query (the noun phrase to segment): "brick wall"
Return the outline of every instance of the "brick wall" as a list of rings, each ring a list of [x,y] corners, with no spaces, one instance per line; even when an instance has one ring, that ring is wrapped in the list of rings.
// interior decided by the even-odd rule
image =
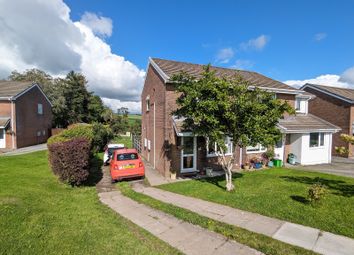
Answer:
[[[167,156],[164,148],[165,138],[165,90],[165,86],[163,81],[157,73],[155,69],[149,66],[141,98],[142,104],[142,146],[143,144],[142,153],[143,157],[149,161],[162,174],[167,176],[169,173],[165,171],[166,167],[165,157]],[[149,151],[144,145],[144,140],[145,138],[151,141],[151,146]],[[147,112],[146,99],[149,95],[150,99],[150,110]],[[155,145],[154,142],[154,135],[155,137]]]
[[[50,135],[52,124],[52,115],[51,106],[37,87],[36,87],[21,96],[15,101],[16,107],[16,130],[15,128],[17,148],[33,145],[41,143],[45,143]],[[38,104],[43,104],[43,115],[38,115]]]
[[[332,141],[332,155],[337,155],[334,148],[337,146],[343,146],[348,148],[348,144],[343,142],[340,138],[340,133],[350,134],[351,120],[351,105],[343,101],[327,95],[311,88],[307,88],[304,90],[317,96],[309,102],[309,113],[317,116],[329,122],[338,126],[342,129],[340,132],[333,134]]]

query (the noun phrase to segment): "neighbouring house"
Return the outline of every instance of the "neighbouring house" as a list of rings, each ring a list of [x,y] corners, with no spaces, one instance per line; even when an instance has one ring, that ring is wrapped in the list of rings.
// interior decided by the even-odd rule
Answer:
[[[150,58],[147,73],[141,98],[142,104],[142,155],[162,174],[167,177],[172,170],[182,174],[198,171],[206,167],[220,168],[217,150],[214,145],[207,145],[205,137],[195,137],[192,132],[183,130],[183,119],[177,119],[171,112],[177,108],[176,100],[179,96],[175,89],[175,85],[169,80],[173,75],[183,71],[197,77],[202,71],[203,65],[194,64],[154,58]],[[338,127],[308,113],[308,102],[313,96],[308,93],[254,72],[214,67],[210,68],[215,71],[217,76],[230,77],[239,74],[253,85],[274,93],[277,98],[288,101],[290,105],[297,109],[297,114],[293,116],[286,116],[279,121],[279,127],[284,137],[275,145],[275,152],[279,159],[286,160],[289,153],[295,153],[296,161],[301,164],[331,163],[331,152],[332,134],[339,131]],[[228,155],[233,155],[236,160],[235,169],[239,167],[251,158],[262,155],[266,150],[262,145],[244,148],[234,147],[232,141],[226,137],[225,142],[228,149]]]
[[[0,151],[10,150],[37,144],[45,143],[50,135],[52,124],[52,114],[51,103],[38,84],[36,84],[29,82],[5,81],[0,81]]]
[[[342,129],[341,132],[334,134],[333,138],[332,147],[332,155],[338,155],[335,150],[335,146],[342,147],[346,147],[349,151],[349,157],[354,157],[354,146],[350,144],[346,143],[340,139],[340,134],[354,135],[354,89],[333,87],[320,85],[310,84],[306,84],[300,89],[307,91],[312,94],[316,96],[315,99],[311,100],[309,104],[309,112],[340,127]]]

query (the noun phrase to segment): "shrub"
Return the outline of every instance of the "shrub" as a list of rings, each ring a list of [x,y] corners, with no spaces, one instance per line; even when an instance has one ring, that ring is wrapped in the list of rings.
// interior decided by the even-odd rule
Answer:
[[[93,135],[92,146],[94,152],[103,151],[104,148],[107,143],[114,137],[113,133],[111,129],[108,125],[104,125],[99,123],[94,123],[92,126]]]
[[[324,196],[326,192],[326,186],[320,183],[316,183],[312,185],[311,185],[308,191],[308,198],[310,202],[317,202],[321,200]]]
[[[79,185],[86,181],[89,175],[90,161],[90,150],[91,144],[87,139],[83,138],[75,138],[68,141],[57,143],[53,143],[48,145],[49,153],[49,159],[53,173],[58,176],[60,181],[67,183],[73,186]]]

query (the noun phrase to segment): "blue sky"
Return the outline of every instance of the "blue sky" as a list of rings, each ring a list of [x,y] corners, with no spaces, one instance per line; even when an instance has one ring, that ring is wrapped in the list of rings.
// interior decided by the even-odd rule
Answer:
[[[159,1],[69,0],[13,0],[0,2],[0,79],[6,79],[13,69],[22,72],[27,69],[38,68],[56,77],[63,76],[71,70],[83,73],[88,81],[88,88],[102,98],[103,102],[114,110],[123,106],[129,108],[131,112],[141,112],[140,96],[144,84],[145,70],[150,56],[202,64],[211,64],[219,66],[256,71],[277,80],[282,81],[292,86],[299,87],[307,82],[325,85],[354,88],[354,0],[331,1],[327,0],[299,1],[282,0],[270,1],[237,1],[225,0],[213,1],[189,0]]]
[[[254,70],[279,80],[304,79],[316,77],[322,74],[340,74],[354,65],[354,1],[208,1],[107,1],[65,1],[71,9],[71,16],[73,20],[79,20],[83,13],[89,11],[113,19],[113,32],[111,37],[106,39],[107,43],[111,45],[113,51],[145,70],[149,56],[199,63],[211,63],[226,67],[234,66]],[[268,39],[266,45],[261,49],[241,49],[239,45],[262,35]],[[226,63],[216,62],[218,51],[226,49],[232,49],[234,56]]]

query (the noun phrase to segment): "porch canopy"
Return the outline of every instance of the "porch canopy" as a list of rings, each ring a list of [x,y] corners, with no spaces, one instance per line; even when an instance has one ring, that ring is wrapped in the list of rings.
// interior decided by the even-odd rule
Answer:
[[[178,137],[179,136],[192,136],[193,134],[191,130],[189,130],[185,129],[183,125],[185,118],[179,118],[176,116],[172,116],[172,121],[174,129]]]
[[[9,125],[10,121],[10,117],[4,117],[0,116],[0,128],[3,128],[1,129],[5,128]]]
[[[278,126],[282,133],[288,134],[295,133],[303,133],[320,132],[335,133],[341,130],[341,128],[326,121],[318,117],[311,114],[304,115],[300,115],[290,116],[279,120]]]

